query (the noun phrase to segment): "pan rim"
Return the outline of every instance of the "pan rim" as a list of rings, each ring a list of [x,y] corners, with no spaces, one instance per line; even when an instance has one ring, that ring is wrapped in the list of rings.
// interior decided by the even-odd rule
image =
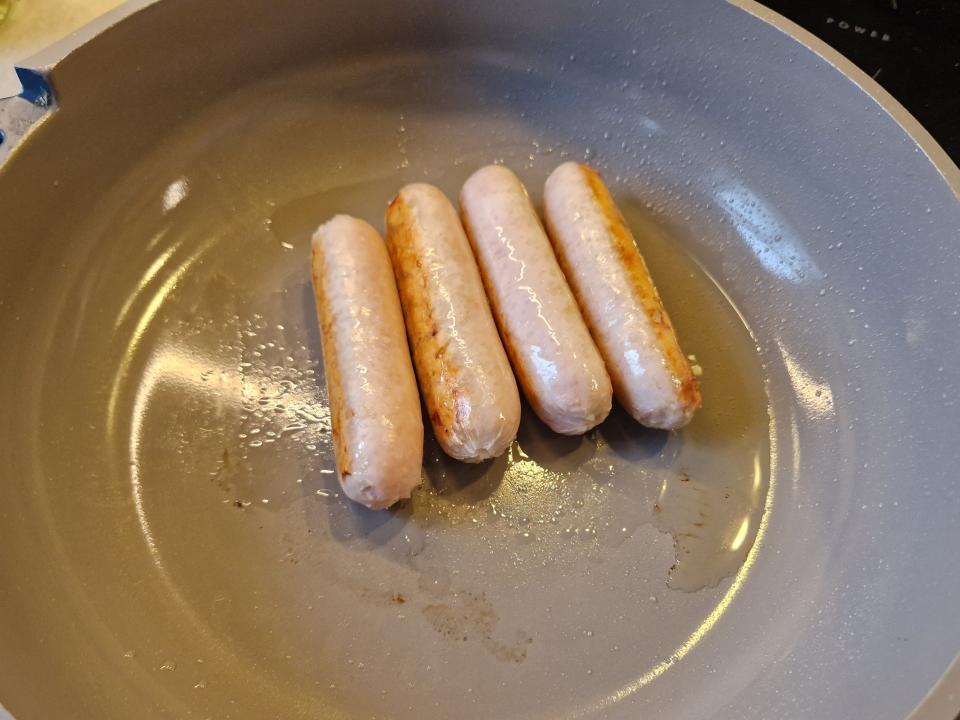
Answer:
[[[751,15],[786,35],[825,61],[872,99],[906,134],[918,146],[952,192],[956,199],[960,202],[960,168],[915,117],[897,100],[876,81],[833,47],[789,19],[754,0],[725,0],[731,5]],[[960,649],[937,681],[908,716],[906,720],[941,720],[954,717],[960,710]]]
[[[725,0],[731,5],[753,16],[786,35],[827,62],[879,105],[900,127],[921,150],[943,179],[956,198],[960,201],[960,168],[915,117],[897,100],[876,81],[833,47],[789,19],[754,0]]]

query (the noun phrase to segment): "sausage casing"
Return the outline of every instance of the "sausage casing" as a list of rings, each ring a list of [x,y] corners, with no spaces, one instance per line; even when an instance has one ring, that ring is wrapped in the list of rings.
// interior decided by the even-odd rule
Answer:
[[[312,278],[319,319],[337,470],[342,488],[348,497],[370,508],[384,508],[408,496],[420,482],[423,450],[423,425],[418,393],[405,333],[399,299],[387,250],[377,231],[364,221],[340,214],[318,228],[312,239]]]
[[[426,184],[414,184],[403,187],[389,206],[386,215],[386,238],[397,282],[417,375],[436,439],[445,452],[459,461],[477,462],[503,454],[516,435],[520,416],[519,396],[515,380],[495,326],[476,264],[456,211],[441,190]]]
[[[556,168],[546,181],[544,192],[545,217],[548,231],[559,261],[572,287],[610,373],[616,397],[634,418],[646,426],[663,429],[676,429],[687,425],[701,401],[699,387],[641,254],[627,225],[598,173],[586,165],[568,161]]]
[[[584,433],[602,421],[611,410],[612,394],[610,379],[525,188],[513,172],[502,166],[490,165],[475,172],[465,183],[460,194],[461,217],[477,259],[495,318],[519,383],[535,412],[555,432],[571,435]]]

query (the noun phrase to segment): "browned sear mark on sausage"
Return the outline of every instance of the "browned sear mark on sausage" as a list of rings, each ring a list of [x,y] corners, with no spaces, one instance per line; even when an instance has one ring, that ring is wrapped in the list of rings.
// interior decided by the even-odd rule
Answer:
[[[580,164],[584,177],[605,218],[615,253],[627,271],[635,300],[640,304],[650,321],[676,383],[679,397],[684,404],[690,407],[698,407],[701,403],[699,384],[693,374],[688,360],[680,346],[673,326],[651,277],[648,268],[624,219],[602,179],[594,169]]]
[[[389,204],[386,215],[387,244],[396,277],[405,317],[407,334],[411,347],[416,349],[413,356],[416,373],[424,394],[424,398],[435,433],[445,440],[458,436],[464,419],[458,400],[462,395],[457,366],[446,357],[450,339],[441,329],[442,323],[434,315],[430,300],[431,279],[429,269],[424,267],[418,245],[418,229],[412,212],[400,195]],[[438,388],[443,388],[444,392],[437,392]]]
[[[324,359],[325,378],[329,391],[330,412],[332,441],[334,446],[338,472],[341,480],[351,474],[349,447],[351,443],[347,436],[346,408],[343,394],[340,390],[343,386],[343,369],[340,365],[336,336],[333,330],[334,320],[330,302],[321,302],[320,293],[321,284],[319,275],[325,272],[326,256],[313,245],[312,250],[312,278],[319,316]],[[317,268],[317,259],[319,259],[321,268]]]

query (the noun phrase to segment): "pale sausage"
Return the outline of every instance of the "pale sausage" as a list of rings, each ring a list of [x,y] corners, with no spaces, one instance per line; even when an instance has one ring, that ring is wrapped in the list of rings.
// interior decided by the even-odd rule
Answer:
[[[555,257],[549,241],[524,187],[514,173],[502,166],[490,165],[475,172],[465,183],[460,194],[461,217],[478,262],[496,322],[519,383],[535,412],[555,432],[569,435],[582,434],[600,423],[610,412],[612,400],[611,383],[603,362]]]
[[[317,229],[312,239],[312,278],[319,319],[337,470],[344,494],[369,508],[386,508],[402,498],[408,498],[420,482],[423,450],[423,424],[418,394],[405,333],[399,299],[386,247],[380,235],[366,222],[344,215],[338,215]]]

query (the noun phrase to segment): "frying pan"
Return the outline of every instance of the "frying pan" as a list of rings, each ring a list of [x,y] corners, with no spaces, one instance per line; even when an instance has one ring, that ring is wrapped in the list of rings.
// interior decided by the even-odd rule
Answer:
[[[5,162],[0,172],[0,457],[0,702],[14,718],[801,718],[945,718],[960,709],[960,584],[957,461],[960,172],[900,106],[849,63],[783,19],[749,2],[346,2],[167,0],[126,5],[22,69],[28,96],[4,102]],[[432,181],[450,194],[480,164],[504,161],[522,177],[536,202],[546,174],[564,159],[583,159],[601,169],[636,234],[685,345],[703,368],[704,409],[690,427],[675,435],[643,430],[620,411],[584,439],[554,437],[525,409],[520,435],[507,457],[476,467],[448,461],[428,437],[423,486],[409,503],[379,514],[352,505],[337,491],[307,261],[308,234],[331,213],[348,211],[380,226],[385,203],[405,181]]]

